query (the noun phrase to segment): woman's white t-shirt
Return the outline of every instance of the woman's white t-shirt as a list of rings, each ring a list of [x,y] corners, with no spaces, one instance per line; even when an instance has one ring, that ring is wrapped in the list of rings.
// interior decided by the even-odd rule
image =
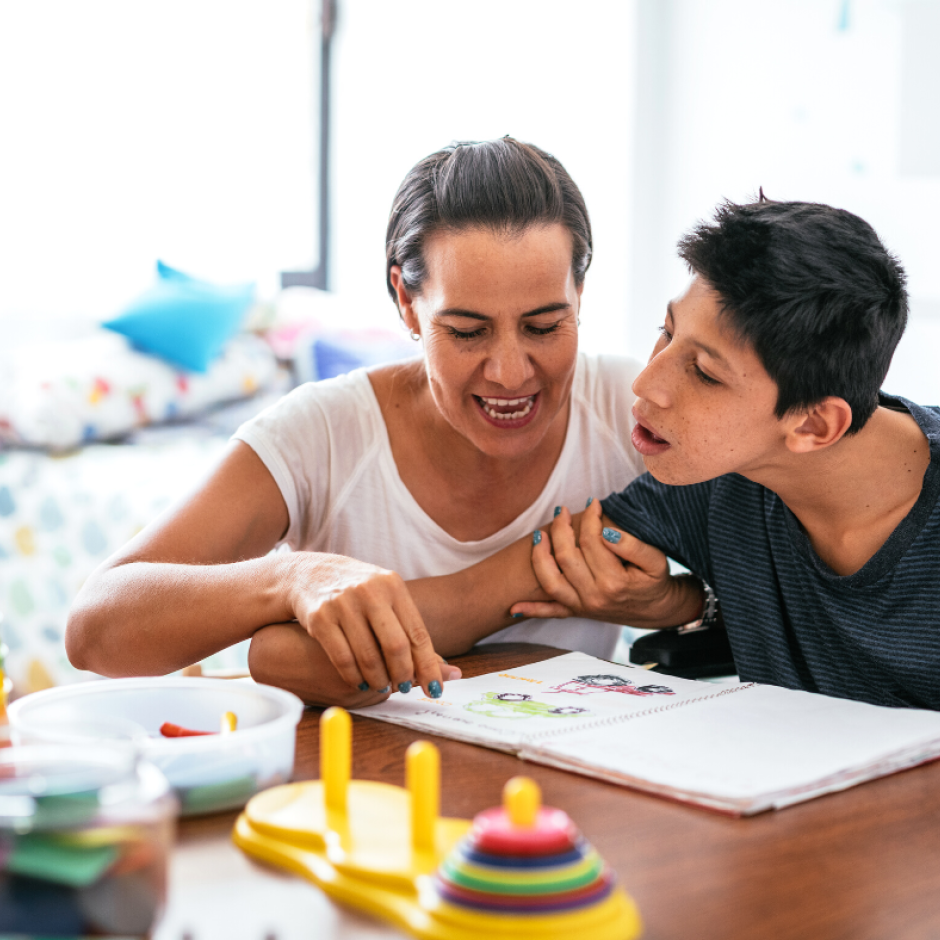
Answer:
[[[645,469],[631,442],[633,393],[630,388],[641,366],[623,357],[579,355],[572,388],[570,414],[565,443],[552,473],[540,496],[510,524],[483,540],[462,542],[451,536],[423,511],[398,475],[381,409],[364,368],[326,381],[304,384],[239,428],[234,437],[251,446],[273,476],[286,504],[290,521],[283,542],[292,549],[342,554],[398,572],[405,580],[447,574],[466,568],[520,539],[552,519],[554,506],[565,505],[575,512],[582,510],[588,497],[602,498],[623,488]],[[609,658],[619,637],[619,626],[578,618],[524,621],[501,630],[482,642],[532,642]]]

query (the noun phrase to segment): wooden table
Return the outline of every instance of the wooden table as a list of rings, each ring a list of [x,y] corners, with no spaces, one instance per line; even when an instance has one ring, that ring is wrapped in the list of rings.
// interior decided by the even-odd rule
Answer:
[[[503,783],[522,771],[540,783],[545,804],[563,807],[613,868],[642,911],[646,940],[831,940],[892,940],[940,938],[940,761],[780,811],[738,820],[535,764],[524,764],[511,756],[436,737],[442,764],[441,815],[467,817],[500,802]],[[170,903],[154,940],[242,940],[397,937],[401,934],[367,918],[339,908],[310,884],[250,862],[227,841],[235,813],[183,821],[171,871]],[[353,734],[353,777],[403,785],[405,747],[421,735],[386,723],[355,716]],[[546,647],[509,644],[481,648],[456,661],[469,677],[550,658],[560,652]],[[310,709],[298,728],[295,780],[318,778],[319,711]]]

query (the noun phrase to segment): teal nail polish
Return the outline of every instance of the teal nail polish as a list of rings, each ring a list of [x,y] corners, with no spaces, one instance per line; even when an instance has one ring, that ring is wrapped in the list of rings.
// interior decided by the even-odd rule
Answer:
[[[557,505],[554,509],[554,517],[557,517],[561,512],[562,507]]]
[[[587,500],[585,508],[589,508],[593,501],[593,497],[589,497]]]
[[[436,680],[432,680],[427,687],[431,698],[436,699],[441,697],[442,693],[442,689],[440,683]]]
[[[537,545],[541,542],[542,538],[542,534],[540,530],[534,530],[532,538],[533,545]]]
[[[602,535],[605,540],[612,544],[618,543],[621,539],[621,533],[611,528],[605,527],[602,532]]]
[[[364,681],[364,682],[360,683],[358,687],[359,691],[364,692],[368,691],[370,687],[368,683]]]
[[[524,613],[515,613],[511,615],[513,619],[521,619],[524,617]]]
[[[378,689],[378,694],[387,694],[391,691],[391,687],[390,685],[386,685],[385,687],[379,690]]]
[[[411,681],[406,681],[398,684],[398,691],[405,694],[411,691],[412,685]]]

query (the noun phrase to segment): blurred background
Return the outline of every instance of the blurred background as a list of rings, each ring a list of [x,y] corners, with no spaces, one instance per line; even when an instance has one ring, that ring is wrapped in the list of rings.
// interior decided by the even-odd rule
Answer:
[[[394,326],[397,318],[384,290],[384,229],[389,205],[401,177],[417,159],[451,141],[511,135],[555,152],[583,188],[595,227],[596,256],[584,299],[583,347],[647,355],[665,303],[685,281],[673,249],[678,236],[723,198],[748,199],[761,185],[771,198],[825,201],[866,217],[908,267],[914,315],[887,387],[930,404],[940,399],[932,352],[940,338],[940,237],[934,223],[940,203],[940,55],[940,4],[934,0],[521,0],[477,0],[473,4],[427,0],[309,0],[1,0],[0,16],[0,336],[30,335],[106,317],[148,281],[155,257],[210,279],[257,282],[262,297],[276,298],[283,272],[310,272],[342,302],[329,308],[347,326]],[[326,171],[326,206],[319,182]]]

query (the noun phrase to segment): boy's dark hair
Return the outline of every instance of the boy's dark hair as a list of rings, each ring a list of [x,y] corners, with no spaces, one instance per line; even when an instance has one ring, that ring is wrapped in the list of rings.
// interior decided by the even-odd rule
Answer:
[[[580,191],[558,159],[534,146],[506,137],[492,141],[455,143],[423,159],[413,167],[400,186],[393,203],[386,233],[386,285],[393,300],[398,301],[389,276],[393,265],[400,265],[404,283],[408,290],[418,294],[427,274],[423,246],[429,235],[442,230],[459,231],[472,228],[487,228],[502,234],[516,235],[532,225],[563,224],[572,235],[572,268],[576,285],[581,285],[592,258],[592,234],[587,210]]]
[[[778,388],[777,417],[818,403],[828,396],[841,397],[852,407],[852,422],[847,434],[857,433],[872,415],[895,348],[906,326],[908,307],[905,272],[896,258],[885,248],[870,225],[849,212],[819,204],[769,201],[761,194],[760,201],[742,206],[727,202],[719,206],[712,221],[698,224],[678,245],[679,256],[721,296],[723,308],[738,335],[750,343]]]

